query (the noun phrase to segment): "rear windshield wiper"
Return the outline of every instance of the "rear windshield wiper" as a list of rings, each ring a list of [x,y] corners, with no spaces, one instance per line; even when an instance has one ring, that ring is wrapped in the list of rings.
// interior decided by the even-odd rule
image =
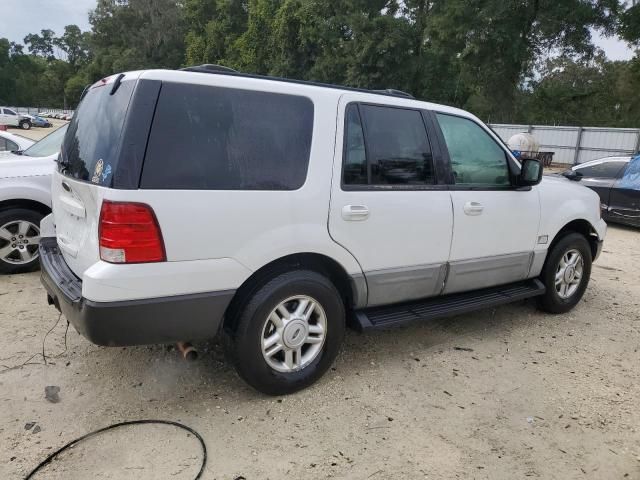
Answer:
[[[64,160],[61,151],[57,156],[56,160],[59,170],[60,173],[65,173],[68,168],[69,168],[71,164],[68,160]]]

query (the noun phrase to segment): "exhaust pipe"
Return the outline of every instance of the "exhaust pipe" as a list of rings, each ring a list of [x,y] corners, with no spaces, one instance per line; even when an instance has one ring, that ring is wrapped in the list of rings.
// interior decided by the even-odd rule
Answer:
[[[188,342],[178,342],[176,346],[178,350],[181,354],[183,358],[187,361],[191,362],[197,360],[198,356],[197,350]]]

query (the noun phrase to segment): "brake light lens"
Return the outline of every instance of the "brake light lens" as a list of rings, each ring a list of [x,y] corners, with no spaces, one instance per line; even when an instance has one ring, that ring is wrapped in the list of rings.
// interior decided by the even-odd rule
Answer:
[[[149,205],[138,203],[103,201],[101,209],[99,227],[99,236],[100,258],[104,261],[111,263],[135,263],[158,262],[166,261],[166,256],[162,234],[153,210]]]

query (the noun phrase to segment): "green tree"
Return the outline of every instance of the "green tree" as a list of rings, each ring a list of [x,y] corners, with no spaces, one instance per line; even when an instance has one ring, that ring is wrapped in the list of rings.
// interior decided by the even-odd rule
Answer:
[[[77,25],[66,25],[62,36],[54,38],[53,43],[65,53],[67,62],[75,69],[87,61],[89,57],[89,40],[90,36],[87,32],[83,33]]]
[[[27,46],[30,53],[41,56],[49,61],[54,59],[55,32],[49,29],[43,29],[40,34],[29,34],[24,38],[24,42]]]

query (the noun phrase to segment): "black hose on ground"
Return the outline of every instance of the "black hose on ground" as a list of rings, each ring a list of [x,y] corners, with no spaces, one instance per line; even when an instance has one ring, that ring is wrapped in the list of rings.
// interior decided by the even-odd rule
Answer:
[[[47,465],[62,452],[82,441],[106,431],[125,426],[145,424],[159,424],[175,426],[192,434],[200,443],[202,450],[202,462],[201,467],[198,473],[194,478],[194,480],[200,479],[204,471],[207,460],[207,452],[205,442],[199,433],[187,426],[177,422],[165,420],[150,420],[141,420],[127,421],[114,424],[108,426],[91,432],[71,441],[48,456],[25,477],[25,480],[33,478],[35,474]]]

